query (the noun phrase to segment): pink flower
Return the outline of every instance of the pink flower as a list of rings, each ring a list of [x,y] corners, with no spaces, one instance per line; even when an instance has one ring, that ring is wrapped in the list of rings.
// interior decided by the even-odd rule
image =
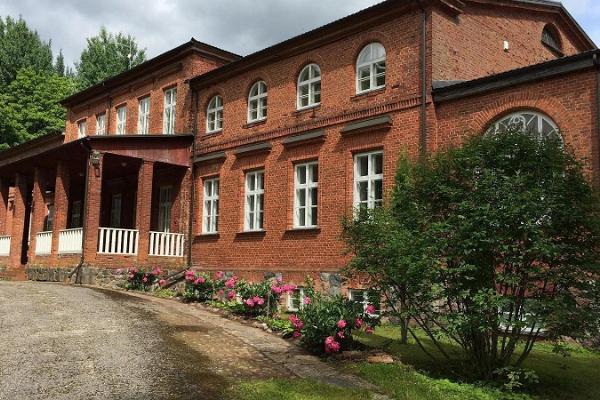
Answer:
[[[146,283],[148,282],[148,278],[145,274],[142,280],[144,282],[142,283]]]
[[[233,299],[236,297],[236,292],[232,290],[230,291],[229,291],[227,295],[228,299],[232,300]]]
[[[335,341],[335,338],[332,336],[330,336],[325,339],[324,345],[325,347],[325,351],[327,354],[331,353],[335,353],[339,351],[340,350],[340,346],[339,342]]]
[[[139,271],[138,270],[137,268],[132,268],[128,270],[130,271],[128,272],[135,274]]]
[[[244,302],[245,305],[252,308],[255,305],[253,300],[249,298],[250,299],[246,299]]]
[[[368,304],[366,308],[366,313],[369,314],[376,314],[376,310],[374,306],[372,304]]]
[[[197,278],[194,282],[194,285],[199,285],[204,283],[204,278],[202,277]]]
[[[294,337],[292,338],[298,338],[302,336],[301,332],[297,330],[295,331],[294,331],[292,336]]]
[[[310,305],[311,303],[311,298],[309,297],[304,297],[303,301],[304,305]]]
[[[224,289],[223,291],[222,289],[218,291],[217,294],[220,298],[221,297],[224,295]]]
[[[343,331],[339,331],[337,334],[337,337],[341,339],[344,339],[345,337],[344,333]]]
[[[340,329],[344,329],[345,328],[347,324],[345,320],[339,320],[337,323],[337,327]]]
[[[255,304],[260,306],[264,304],[264,300],[263,298],[258,296],[254,296],[252,299]]]
[[[168,283],[167,282],[165,279],[161,279],[159,282],[159,286],[163,287],[164,286]]]
[[[224,275],[224,272],[223,271],[219,271],[215,273],[216,280],[217,279],[219,280],[223,279]]]
[[[232,277],[225,282],[225,286],[229,289],[233,289],[235,286],[235,279],[236,278]]]
[[[372,327],[368,326],[365,330],[365,333],[368,334],[372,334],[374,333],[374,329]]]
[[[282,283],[283,281],[283,280],[282,276],[278,276],[277,275],[276,280],[278,283]]]
[[[303,322],[295,315],[290,315],[289,319],[293,326],[296,330],[301,330],[304,326]]]
[[[362,319],[358,318],[357,318],[355,322],[355,326],[358,330],[359,329],[363,326],[364,322]]]
[[[153,269],[152,274],[152,275],[156,276],[160,275],[162,271],[161,270],[161,269],[157,267]]]
[[[195,272],[190,270],[189,270],[185,272],[185,280],[188,281],[193,281],[195,278]]]
[[[283,291],[282,287],[276,286],[272,286],[271,288],[273,292],[274,293],[278,295],[280,295],[284,292]]]

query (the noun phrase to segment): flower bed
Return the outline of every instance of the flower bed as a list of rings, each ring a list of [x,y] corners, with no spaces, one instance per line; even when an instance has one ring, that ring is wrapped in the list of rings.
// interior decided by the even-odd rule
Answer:
[[[143,269],[131,268],[127,270],[127,282],[125,286],[126,290],[133,290],[148,291],[160,278],[162,272],[160,268],[156,267],[150,272],[148,272]]]

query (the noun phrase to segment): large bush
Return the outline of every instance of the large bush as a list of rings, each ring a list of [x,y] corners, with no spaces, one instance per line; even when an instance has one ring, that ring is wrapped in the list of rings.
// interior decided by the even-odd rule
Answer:
[[[442,366],[448,363],[440,358],[454,359],[439,342],[440,336],[446,337],[462,348],[466,359],[463,369],[482,379],[493,379],[508,367],[520,367],[540,337],[555,341],[564,336],[581,338],[598,329],[600,223],[598,202],[582,165],[557,137],[541,137],[514,130],[470,138],[463,147],[440,152],[428,160],[413,162],[404,157],[398,169],[391,201],[385,209],[359,212],[359,217],[346,221],[345,234],[349,248],[355,255],[351,265],[352,272],[368,276],[388,301],[388,307],[396,317],[409,319],[423,330],[438,347],[439,357],[430,353]],[[412,324],[406,328],[420,344]]]
[[[126,290],[135,290],[148,291],[154,284],[158,282],[160,278],[161,272],[160,268],[156,267],[151,271],[149,272],[143,269],[133,268],[128,269],[127,274],[128,275],[127,279]]]

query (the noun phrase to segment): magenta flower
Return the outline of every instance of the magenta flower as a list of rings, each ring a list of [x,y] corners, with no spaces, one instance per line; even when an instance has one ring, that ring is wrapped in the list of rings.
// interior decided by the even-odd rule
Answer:
[[[228,299],[232,300],[233,299],[236,297],[236,292],[232,290],[230,291],[229,291],[227,295]]]
[[[334,337],[330,336],[326,338],[324,344],[326,354],[339,352],[340,348],[340,343],[336,341]]]
[[[142,280],[144,282],[142,283],[146,283],[148,282],[148,278],[145,274]]]
[[[359,329],[363,326],[364,322],[361,318],[357,318],[355,322],[355,326],[358,330]]]
[[[282,276],[278,276],[277,275],[276,280],[278,283],[282,283],[283,281],[283,280]]]
[[[254,296],[252,299],[255,304],[260,306],[264,304],[264,300],[263,298],[258,296]]]
[[[278,295],[280,295],[284,292],[283,291],[282,287],[276,286],[272,286],[271,288],[273,292],[274,293]]]
[[[218,291],[217,294],[219,297],[222,297],[224,294],[225,293],[224,290],[222,290],[222,289]]]
[[[249,298],[250,299],[246,299],[244,302],[245,305],[252,308],[255,305],[253,300]]]
[[[195,278],[195,272],[191,270],[189,270],[185,272],[185,280],[189,282],[194,280]]]
[[[203,283],[204,283],[204,278],[200,277],[198,278],[194,281],[194,285],[199,285]]]
[[[337,334],[337,337],[341,339],[344,339],[345,337],[344,333],[343,331],[339,331]]]
[[[301,332],[297,330],[295,331],[294,331],[292,336],[294,337],[292,338],[298,338],[302,336]]]
[[[163,287],[164,286],[168,283],[167,282],[165,279],[161,279],[159,282],[159,286]]]
[[[341,320],[337,322],[337,326],[339,329],[343,329],[345,328],[347,324],[345,320]]]
[[[303,301],[304,305],[310,305],[311,303],[311,298],[309,297],[304,297],[304,300]]]
[[[162,272],[160,268],[157,267],[153,269],[152,274],[153,276],[157,276],[161,274],[161,272]]]
[[[374,306],[372,304],[368,304],[370,305],[367,305],[366,310],[367,314],[376,314],[376,310]]]
[[[225,286],[229,289],[233,289],[235,286],[235,278],[233,277],[226,281]]]
[[[216,280],[217,279],[219,280],[223,279],[224,275],[224,272],[223,271],[219,271],[215,273]]]
[[[368,326],[365,330],[365,333],[368,334],[372,334],[374,333],[374,329],[372,327]]]
[[[289,319],[293,326],[296,330],[301,330],[304,326],[303,322],[295,315],[290,315]]]

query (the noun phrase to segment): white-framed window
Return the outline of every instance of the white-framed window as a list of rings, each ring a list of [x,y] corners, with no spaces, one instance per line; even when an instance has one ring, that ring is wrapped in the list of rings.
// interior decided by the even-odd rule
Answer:
[[[117,108],[116,134],[119,135],[125,135],[126,131],[127,110],[126,106],[121,106]]]
[[[212,98],[207,108],[207,112],[206,119],[207,117],[206,125],[206,129],[207,133],[216,132],[222,130],[223,126],[223,101],[221,96],[217,95]]]
[[[70,224],[71,228],[78,228],[82,227],[81,213],[82,209],[82,201],[80,200],[76,200],[72,202],[71,216],[71,220]]]
[[[55,211],[54,205],[54,203],[47,204],[47,212],[44,225],[44,232],[48,232],[53,230],[54,217]]]
[[[365,207],[371,209],[383,205],[383,152],[381,151],[371,152],[354,155],[354,204],[355,208],[361,208]]]
[[[106,115],[107,114],[104,113],[96,115],[96,135],[106,135]]]
[[[310,162],[295,165],[295,185],[294,208],[294,228],[309,228],[318,226],[318,162]]]
[[[138,134],[142,135],[146,135],[149,133],[150,111],[150,97],[145,97],[139,100],[138,115]]]
[[[364,47],[357,59],[356,74],[357,72],[357,93],[362,93],[385,87],[386,69],[386,52],[384,47],[380,43],[371,43]]]
[[[245,226],[244,224],[245,231],[259,231],[263,230],[264,208],[264,171],[253,171],[246,173],[245,186]]]
[[[164,91],[164,105],[163,128],[163,133],[171,135],[175,133],[176,108],[177,94],[177,88],[171,88]]]
[[[82,120],[77,123],[78,133],[78,138],[82,138],[86,136],[86,127],[87,125],[86,120]]]
[[[263,81],[259,81],[254,84],[251,89],[249,93],[248,104],[248,122],[254,122],[263,120],[267,118],[267,96],[268,96],[266,83]]]
[[[111,199],[110,222],[110,227],[115,228],[121,228],[121,217],[122,199],[122,195],[119,193],[111,195]]]
[[[219,228],[218,226],[219,218],[219,195],[220,189],[219,185],[220,183],[219,178],[204,179],[203,204],[203,233],[208,234],[217,233]]]
[[[491,125],[486,134],[496,134],[505,130],[518,130],[533,135],[539,139],[544,138],[554,137],[562,142],[562,137],[556,123],[547,115],[531,110],[524,110],[515,112],[500,118]]]
[[[290,312],[297,312],[303,309],[305,304],[304,303],[305,293],[304,288],[297,288],[290,294],[288,294],[287,301],[287,310]]]
[[[381,300],[380,296],[376,291],[372,291],[361,289],[348,289],[348,300],[362,304],[365,312],[366,312],[368,305],[374,305],[376,312],[373,314],[369,314],[370,316],[375,317],[379,316],[381,308]]]
[[[297,109],[303,109],[319,105],[321,101],[321,74],[320,67],[315,64],[309,64],[301,72],[298,79],[297,98]]]
[[[158,228],[158,232],[170,232],[171,227],[172,205],[172,186],[163,186],[159,188],[159,205]]]

